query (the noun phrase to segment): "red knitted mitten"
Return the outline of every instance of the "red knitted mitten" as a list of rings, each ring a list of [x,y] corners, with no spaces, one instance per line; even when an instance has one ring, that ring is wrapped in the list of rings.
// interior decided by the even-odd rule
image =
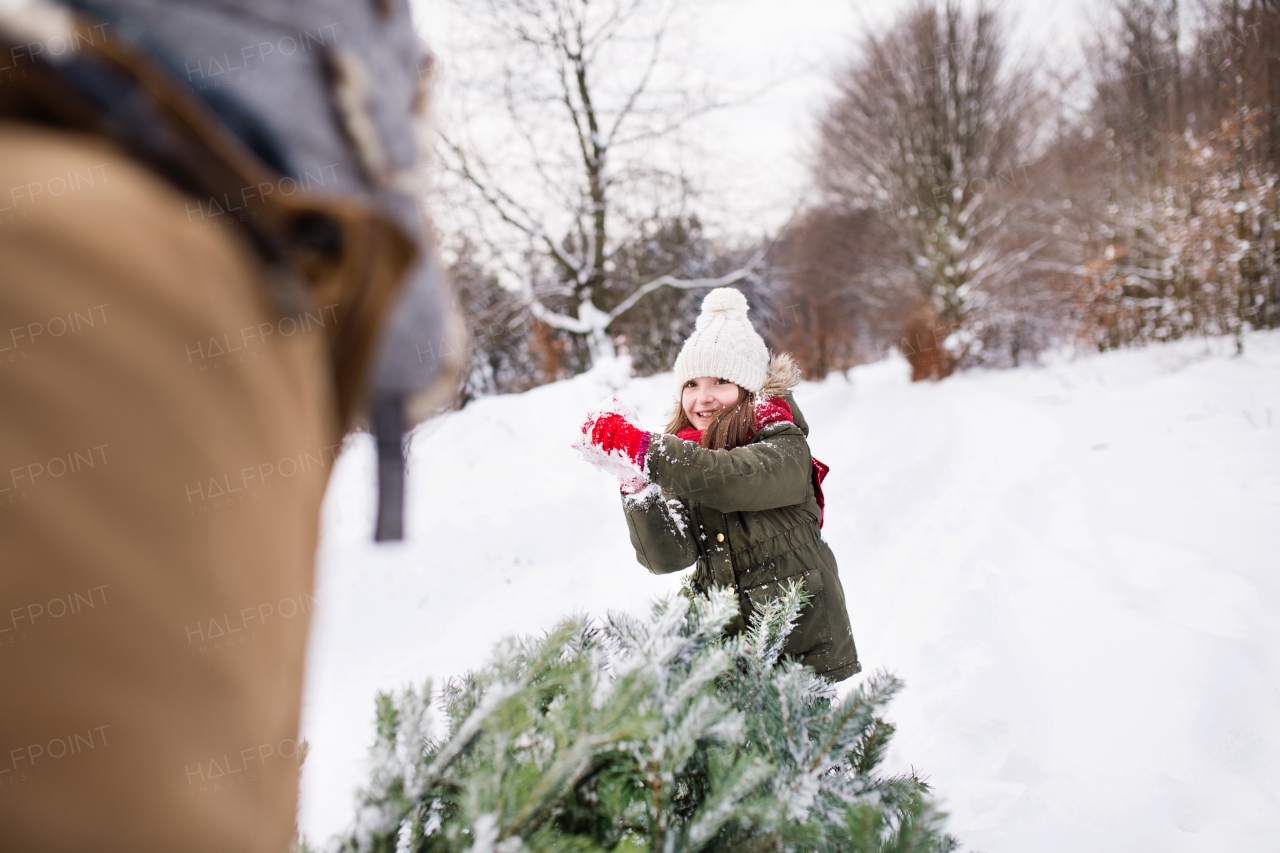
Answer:
[[[584,434],[589,434],[589,439],[592,445],[609,454],[619,450],[643,471],[644,460],[651,438],[650,433],[639,429],[631,424],[621,415],[614,413],[603,413],[593,421],[588,420],[583,429]]]

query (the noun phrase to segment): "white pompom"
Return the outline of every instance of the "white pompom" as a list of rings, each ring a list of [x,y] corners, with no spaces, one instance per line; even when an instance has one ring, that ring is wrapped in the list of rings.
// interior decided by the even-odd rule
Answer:
[[[730,287],[722,287],[712,290],[705,298],[702,305],[702,312],[706,313],[713,312],[738,312],[744,315],[748,312],[748,304],[744,295],[739,291]]]

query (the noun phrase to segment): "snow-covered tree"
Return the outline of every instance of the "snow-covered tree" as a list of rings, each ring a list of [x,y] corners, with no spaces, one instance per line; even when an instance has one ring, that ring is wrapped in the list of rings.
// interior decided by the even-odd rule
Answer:
[[[795,661],[778,659],[807,594],[794,585],[741,632],[728,638],[723,631],[739,609],[733,591],[714,590],[708,598],[686,594],[658,602],[647,619],[613,614],[599,625],[580,618],[567,621],[541,639],[507,641],[483,669],[446,685],[441,696],[448,732],[433,735],[430,686],[379,697],[372,775],[361,795],[355,826],[337,845],[348,851],[655,851],[848,851],[852,853],[932,853],[956,849],[919,778],[876,774],[893,729],[881,712],[900,684],[887,674],[875,675],[840,701],[831,686]]]
[[[523,299],[535,317],[583,343],[588,363],[614,355],[614,324],[647,295],[663,287],[709,288],[738,282],[750,276],[759,260],[705,278],[683,279],[680,270],[632,279],[617,253],[643,236],[645,223],[684,215],[691,184],[677,163],[669,165],[655,153],[655,142],[669,142],[687,122],[722,104],[696,70],[681,64],[670,44],[684,2],[675,0],[467,0],[457,3],[471,35],[449,64],[457,105],[442,129],[441,161],[456,193],[441,206],[454,218],[475,214],[472,234],[485,235],[495,263],[504,265],[508,280],[519,283]]]
[[[988,327],[1046,313],[1035,261],[1048,254],[1058,238],[1041,211],[1028,170],[1035,162],[1046,111],[1030,68],[1017,66],[1010,58],[1001,17],[985,3],[968,10],[956,1],[914,3],[884,34],[863,38],[859,56],[837,81],[838,93],[822,121],[817,177],[832,205],[849,212],[875,210],[896,238],[900,266],[914,277],[920,316],[916,325],[941,329],[952,360],[958,365],[986,360],[980,351]]]
[[[1280,5],[1226,0],[1207,2],[1187,33],[1177,0],[1119,0],[1090,55],[1094,92],[1084,128],[1097,145],[1080,160],[1090,179],[1076,187],[1074,208],[1080,251],[1074,271],[1079,278],[1082,337],[1102,348],[1174,339],[1192,334],[1233,334],[1241,346],[1245,330],[1280,326],[1280,210],[1278,203],[1276,80],[1280,80]]]
[[[1172,171],[1184,179],[1176,184],[1157,183],[1129,193],[1115,192],[1094,230],[1093,260],[1080,270],[1088,286],[1083,295],[1092,339],[1102,348],[1172,339],[1194,334],[1240,335],[1248,329],[1275,326],[1280,302],[1280,177],[1256,167],[1244,167],[1231,149],[1238,135],[1228,120],[1211,139],[1198,139],[1189,133],[1166,147]]]

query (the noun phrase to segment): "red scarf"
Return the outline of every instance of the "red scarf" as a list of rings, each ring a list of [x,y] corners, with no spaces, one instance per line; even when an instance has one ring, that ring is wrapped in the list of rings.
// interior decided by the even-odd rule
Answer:
[[[772,423],[783,422],[795,423],[790,406],[782,398],[770,397],[761,397],[756,404],[756,431]],[[823,523],[825,515],[825,500],[821,485],[830,469],[827,465],[811,457],[812,465],[812,479],[815,497],[820,509],[820,529]],[[702,431],[690,426],[676,432],[676,437],[686,441],[701,443]]]

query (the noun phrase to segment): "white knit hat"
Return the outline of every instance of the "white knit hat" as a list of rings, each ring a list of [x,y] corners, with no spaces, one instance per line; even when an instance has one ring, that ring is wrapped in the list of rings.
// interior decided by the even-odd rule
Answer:
[[[765,382],[769,359],[767,347],[748,319],[748,303],[743,294],[733,288],[723,287],[713,290],[705,297],[695,330],[685,343],[675,363],[674,372],[681,387],[691,379],[710,376],[727,380],[752,393],[758,393]]]

